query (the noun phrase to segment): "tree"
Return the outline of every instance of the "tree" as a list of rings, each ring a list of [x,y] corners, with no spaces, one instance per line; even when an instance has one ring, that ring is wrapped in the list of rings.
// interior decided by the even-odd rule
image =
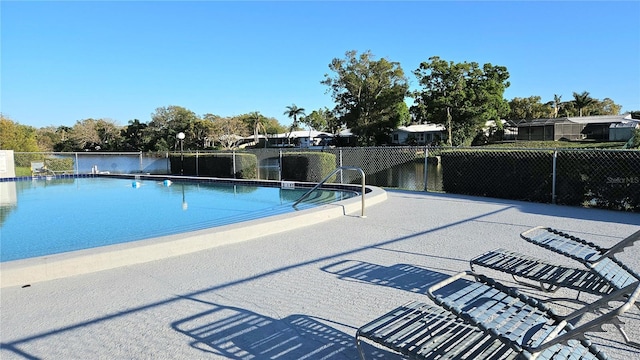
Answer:
[[[294,129],[298,127],[298,116],[304,116],[305,114],[305,110],[306,109],[297,107],[294,103],[290,106],[286,106],[287,110],[283,114],[288,116],[288,117],[293,119],[293,120],[288,133],[287,134],[287,142],[289,142],[289,140],[291,133]]]
[[[221,118],[218,116],[210,114],[206,114],[203,118],[198,118],[192,123],[190,127],[190,131],[193,136],[192,144],[194,149],[198,149],[201,150],[209,147],[210,138],[214,132],[215,125],[212,119]]]
[[[149,145],[145,138],[146,128],[149,126],[145,123],[141,123],[139,119],[134,119],[129,121],[127,126],[124,127],[121,131],[121,136],[123,137],[122,150],[129,151],[145,151],[149,150]]]
[[[558,117],[571,117],[578,116],[579,112],[575,105],[574,101],[565,101],[567,102],[562,102],[559,111]]]
[[[60,140],[53,144],[53,150],[59,152],[69,152],[76,151],[77,147],[75,143],[71,138],[72,128],[67,126],[58,126],[55,131],[58,136],[59,134]]]
[[[332,111],[325,107],[320,109],[315,110],[310,114],[301,118],[300,122],[317,131],[323,131],[328,132],[333,134],[337,134],[342,128],[341,124],[335,115]]]
[[[149,149],[155,151],[165,151],[177,149],[178,143],[176,136],[179,132],[185,133],[184,146],[187,148],[197,148],[199,140],[196,136],[194,127],[195,122],[198,118],[194,112],[179,106],[170,106],[166,107],[160,107],[156,109],[155,113],[152,113],[152,118],[145,131],[145,137],[147,137],[149,142]]]
[[[256,147],[259,143],[259,131],[262,130],[266,138],[267,134],[266,129],[264,122],[265,117],[258,112],[259,111],[255,111],[248,114],[250,122],[251,122],[253,130],[254,140]]]
[[[352,132],[358,136],[358,142],[362,145],[375,145],[386,141],[391,131],[397,127],[400,121],[397,104],[404,101],[408,88],[408,82],[399,63],[389,61],[383,58],[375,62],[370,51],[363,53],[358,56],[356,51],[347,51],[345,59],[334,58],[328,68],[335,73],[333,77],[327,74],[321,83],[328,86],[336,105],[334,110],[341,122],[350,128]]]
[[[229,150],[237,147],[238,141],[243,138],[244,134],[246,131],[246,127],[242,120],[238,117],[227,117],[223,118],[219,117],[211,118],[208,114],[203,117],[208,120],[212,121],[213,125],[212,132],[209,137],[217,140],[222,148]]]
[[[48,127],[43,127],[36,130],[37,145],[39,150],[45,152],[54,151],[54,146],[62,141],[61,133],[60,135],[57,131],[57,128],[53,126],[46,126]]]
[[[36,128],[29,126],[20,124],[3,115],[0,112],[0,150],[13,150],[19,152],[39,152],[36,135]]]
[[[628,145],[629,143],[629,148],[636,148],[640,149],[640,128],[636,128],[633,132],[632,138],[629,140]]]
[[[445,125],[448,133],[447,145],[456,145],[470,143],[477,132],[489,119],[500,123],[500,117],[508,115],[509,106],[503,96],[505,89],[511,84],[506,80],[510,77],[505,67],[486,64],[481,69],[476,62],[455,63],[446,61],[436,56],[429,58],[429,62],[423,62],[414,73],[423,89],[414,93],[415,104],[412,108],[412,112],[417,121],[428,121]]]
[[[75,123],[70,132],[69,136],[74,148],[73,151],[90,150],[96,150],[96,146],[99,146],[100,142],[100,138],[96,128],[97,119],[89,118],[89,119],[79,120]]]
[[[578,109],[579,115],[581,118],[583,115],[583,109],[594,103],[595,99],[593,99],[587,91],[583,91],[582,93],[578,94],[577,92],[573,92],[573,96],[574,98],[573,102],[576,108]]]
[[[65,151],[104,151],[117,150],[120,148],[121,136],[121,128],[111,120],[107,119],[99,119],[87,118],[89,119],[80,120],[76,122],[69,133],[69,142],[64,143]]]
[[[516,97],[509,101],[509,107],[510,109],[508,119],[515,120],[528,120],[545,118],[553,111],[549,103],[545,104],[541,104],[541,97],[537,96],[531,96],[527,98],[522,98]]]
[[[597,99],[594,99],[593,103],[590,105],[588,107],[590,115],[616,115],[620,114],[622,107],[614,102],[611,98],[606,98],[601,101]]]
[[[287,127],[279,123],[280,122],[276,119],[271,117],[263,117],[262,121],[265,129],[266,134],[278,134],[283,133],[287,131]]]
[[[477,83],[473,83],[475,91],[475,99],[480,107],[480,112],[477,117],[483,127],[487,121],[493,120],[501,129],[501,119],[508,114],[509,110],[508,102],[504,98],[504,91],[511,85],[507,80],[509,77],[506,67],[498,66],[494,66],[490,64],[484,64],[481,72],[478,72],[479,80]]]
[[[553,118],[557,118],[559,114],[560,107],[562,106],[562,100],[561,102],[562,96],[560,95],[554,94],[554,99],[548,103],[547,104],[552,107],[553,111]]]
[[[101,119],[96,122],[96,130],[98,134],[99,138],[99,143],[98,145],[102,151],[111,151],[120,149],[122,141],[121,132],[121,127],[116,124],[113,120]]]
[[[269,134],[284,133],[287,128],[279,123],[277,119],[265,117],[257,111],[236,116],[239,119],[245,124],[245,129],[242,133],[237,135],[246,136],[253,135],[255,140],[261,132],[266,136]]]
[[[395,107],[394,112],[397,117],[398,125],[401,126],[406,126],[411,125],[412,118],[410,113],[409,108],[405,102],[404,101],[402,102],[396,103],[394,107]]]

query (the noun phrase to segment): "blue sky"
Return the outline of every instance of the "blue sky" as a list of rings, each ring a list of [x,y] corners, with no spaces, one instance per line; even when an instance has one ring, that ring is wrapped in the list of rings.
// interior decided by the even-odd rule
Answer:
[[[332,58],[343,58],[347,50],[370,51],[377,57],[399,62],[414,89],[418,86],[413,71],[432,55],[448,61],[487,63],[508,67],[511,85],[505,93],[505,98],[540,96],[545,103],[557,94],[570,101],[573,92],[588,91],[595,99],[611,98],[626,111],[640,110],[640,29],[637,24],[640,1],[565,1],[509,2],[363,1],[239,1],[233,2],[211,1],[181,2],[159,1],[41,1],[1,1],[1,113],[19,123],[36,127],[68,125],[87,118],[108,118],[123,126],[133,119],[148,122],[156,108],[174,105],[182,106],[200,115],[208,113],[230,116],[257,111],[286,125],[291,121],[282,113],[293,103],[307,111],[334,105],[326,86],[321,84]]]

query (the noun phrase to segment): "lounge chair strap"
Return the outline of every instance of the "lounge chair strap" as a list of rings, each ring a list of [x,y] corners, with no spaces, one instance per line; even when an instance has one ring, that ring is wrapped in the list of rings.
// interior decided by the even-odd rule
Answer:
[[[620,288],[616,285],[623,274],[619,273],[612,277],[617,281],[613,283],[604,276],[587,268],[580,269],[553,264],[538,258],[506,250],[500,248],[487,252],[476,257],[470,261],[471,267],[478,266],[498,271],[556,287],[563,287],[598,295],[608,294],[618,289],[627,285],[626,280]],[[610,267],[602,270],[614,270]],[[633,281],[632,277],[629,283]],[[539,288],[546,290],[544,287]]]
[[[411,302],[397,308],[361,327],[356,334],[356,342],[362,360],[386,358],[385,353],[402,354],[403,358],[414,359],[559,359],[606,360],[608,356],[584,340],[572,341],[565,345],[555,345],[535,354],[530,353],[520,347],[517,343],[508,341],[492,329],[484,330],[472,323],[467,322],[454,314],[441,308],[419,302]]]

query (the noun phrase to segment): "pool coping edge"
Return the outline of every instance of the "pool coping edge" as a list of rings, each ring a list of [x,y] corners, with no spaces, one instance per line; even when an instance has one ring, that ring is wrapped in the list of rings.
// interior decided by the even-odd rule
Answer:
[[[264,236],[271,235],[326,221],[346,215],[360,215],[362,208],[361,195],[318,207],[285,214],[207,229],[143,240],[133,242],[40,257],[4,262],[0,263],[0,288],[15,286],[27,286],[34,283],[101,271],[163,259],[255,239]],[[383,202],[387,197],[386,191],[378,187],[368,186],[365,196],[365,208]]]

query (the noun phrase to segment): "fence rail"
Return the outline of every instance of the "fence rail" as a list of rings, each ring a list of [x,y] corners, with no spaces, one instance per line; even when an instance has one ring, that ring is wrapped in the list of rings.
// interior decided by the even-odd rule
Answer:
[[[367,185],[417,191],[444,192],[577,206],[585,206],[636,212],[640,212],[640,150],[564,149],[516,149],[421,147],[368,147],[362,148],[290,149],[271,148],[230,151],[143,153],[15,153],[16,166],[28,167],[30,161],[51,157],[72,159],[74,173],[106,172],[119,173],[181,174],[201,176],[206,174],[208,163],[203,160],[212,156],[224,156],[229,157],[230,177],[249,176],[256,179],[286,180],[299,170],[290,167],[307,167],[304,181],[317,182],[337,167],[357,167],[365,172]],[[336,159],[327,172],[326,167],[287,161],[291,156],[303,157],[309,154],[310,161],[327,161],[328,157]],[[334,181],[341,183],[357,183],[361,180],[358,174],[344,172]],[[246,162],[247,153],[256,158],[253,162]],[[255,166],[254,171],[243,171],[250,166]]]

